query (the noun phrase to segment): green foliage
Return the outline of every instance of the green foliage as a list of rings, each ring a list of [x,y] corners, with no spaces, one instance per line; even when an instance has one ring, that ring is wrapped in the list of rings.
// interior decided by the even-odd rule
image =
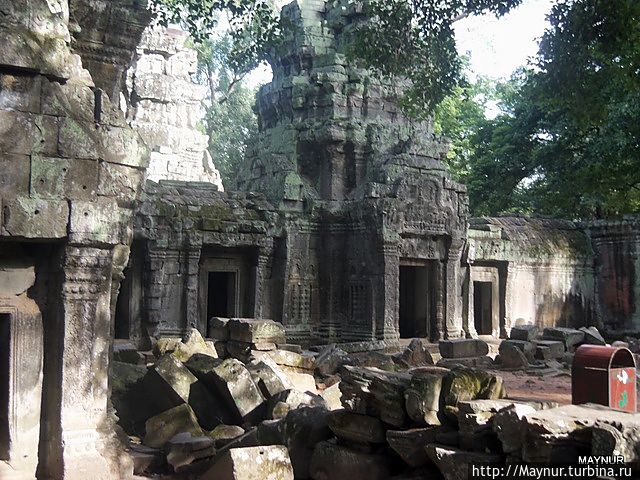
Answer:
[[[209,39],[197,45],[198,59],[198,70],[195,78],[200,82],[209,86],[209,99],[203,124],[205,132],[209,137],[209,149],[216,167],[220,170],[225,187],[229,188],[237,174],[239,166],[243,158],[247,142],[253,135],[257,134],[257,120],[253,110],[253,104],[255,100],[255,91],[245,86],[243,82],[244,75],[238,75],[232,68],[230,58],[233,54],[233,41],[228,35],[217,39]]]
[[[472,107],[459,110],[457,118],[461,128],[471,120],[473,133],[458,139],[455,128],[444,132],[453,131],[454,147],[463,152],[453,170],[468,185],[471,211],[475,215],[494,215],[502,213],[538,214],[579,219],[607,217],[640,212],[640,67],[640,2],[629,0],[610,2],[598,0],[577,0],[570,2],[560,2],[553,7],[550,17],[551,26],[543,36],[536,69],[522,70],[508,83],[496,87],[502,113],[493,119],[479,119],[467,113]],[[442,104],[456,103],[454,98]]]
[[[456,49],[453,27],[454,22],[468,15],[491,13],[502,16],[523,1],[521,0],[371,0],[366,3],[365,14],[371,21],[362,23],[357,32],[351,55],[363,59],[368,67],[372,68],[382,75],[391,78],[399,76],[411,80],[411,86],[405,94],[403,105],[408,113],[419,118],[431,115],[439,103],[461,85],[463,63]]]
[[[205,42],[212,36],[219,32],[221,14],[225,18],[232,47],[228,60],[230,69],[236,73],[247,72],[257,67],[260,62],[266,59],[268,52],[280,44],[282,37],[283,24],[272,0],[151,0],[151,5],[162,25],[179,24],[187,31],[197,43]]]

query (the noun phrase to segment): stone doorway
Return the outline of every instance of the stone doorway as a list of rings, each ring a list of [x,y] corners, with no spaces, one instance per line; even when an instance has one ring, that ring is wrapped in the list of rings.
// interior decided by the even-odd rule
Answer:
[[[430,336],[434,310],[434,293],[433,270],[429,264],[423,265],[401,265],[399,275],[399,328],[400,338],[425,338]]]
[[[238,306],[236,301],[237,279],[237,272],[215,271],[208,273],[207,298],[207,319],[214,317],[220,317],[227,318],[236,316]]]
[[[493,292],[493,282],[477,281],[473,281],[473,297],[474,319],[474,324],[476,331],[479,335],[493,335],[493,311],[494,309],[492,300]]]
[[[11,441],[10,436],[9,417],[10,395],[10,368],[11,364],[10,359],[11,321],[11,315],[4,313],[0,313],[0,461],[10,461],[10,445]]]

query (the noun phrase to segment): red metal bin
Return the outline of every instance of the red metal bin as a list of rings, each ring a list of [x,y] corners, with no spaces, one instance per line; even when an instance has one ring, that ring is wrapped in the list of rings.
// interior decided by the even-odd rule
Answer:
[[[635,413],[637,408],[636,369],[635,358],[631,351],[626,348],[622,348],[592,345],[582,345],[576,350],[572,367],[572,404],[594,403],[604,405],[619,410]]]

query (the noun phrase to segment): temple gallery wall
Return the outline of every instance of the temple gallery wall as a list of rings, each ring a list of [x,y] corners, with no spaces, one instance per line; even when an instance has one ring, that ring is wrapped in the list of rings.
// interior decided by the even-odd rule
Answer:
[[[215,317],[271,318],[284,324],[290,342],[308,344],[339,342],[354,351],[395,346],[400,338],[424,337],[433,340],[481,335],[505,336],[514,325],[533,323],[542,326],[596,326],[613,335],[640,331],[640,219],[635,217],[587,224],[524,218],[469,218],[465,186],[453,181],[443,162],[447,144],[435,134],[429,122],[419,123],[404,117],[396,103],[402,84],[385,82],[345,61],[345,41],[361,14],[343,2],[293,2],[282,11],[301,28],[288,39],[284,55],[273,60],[273,81],[260,89],[256,104],[261,132],[251,146],[235,188],[222,193],[220,177],[206,149],[207,139],[197,129],[203,90],[190,81],[195,61],[182,33],[150,26],[150,14],[136,0],[0,0],[0,363],[0,477],[55,479],[125,479],[131,460],[121,453],[109,400],[108,367],[112,339],[129,339],[141,348],[150,348],[160,336],[181,336],[194,326],[206,337]]]

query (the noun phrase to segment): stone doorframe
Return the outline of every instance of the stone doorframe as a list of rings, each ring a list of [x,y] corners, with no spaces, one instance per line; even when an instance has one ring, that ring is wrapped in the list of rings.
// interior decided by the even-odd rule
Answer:
[[[474,293],[474,282],[482,282],[491,283],[491,335],[495,337],[500,337],[503,326],[500,321],[503,308],[501,304],[500,285],[500,272],[498,267],[490,266],[477,266],[471,265],[468,290],[468,296],[467,300],[468,304],[468,326],[475,331]]]

